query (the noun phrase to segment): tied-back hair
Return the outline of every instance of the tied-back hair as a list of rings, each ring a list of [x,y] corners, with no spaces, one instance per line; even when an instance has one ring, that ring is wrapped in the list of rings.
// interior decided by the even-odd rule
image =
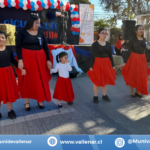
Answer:
[[[0,34],[3,34],[7,40],[7,35],[4,31],[0,31]]]
[[[60,62],[60,58],[61,58],[68,55],[66,52],[62,52],[60,53],[56,56],[56,60],[58,64]]]
[[[132,36],[133,40],[137,41],[137,39],[138,41],[137,36],[135,32],[138,30],[139,27],[144,27],[141,25],[136,25],[134,30],[133,37]],[[146,39],[144,37],[144,33],[142,36],[145,41]]]
[[[40,18],[38,14],[32,13],[31,13],[24,28],[27,30],[31,29],[33,27],[34,21],[41,19]]]
[[[99,33],[97,34],[102,33],[100,32],[104,30],[108,31],[104,28],[100,28],[98,32]],[[98,38],[97,40],[99,40],[99,39],[100,38],[98,34]]]
[[[121,39],[120,37],[123,35],[121,34],[120,33],[118,39],[122,40]]]

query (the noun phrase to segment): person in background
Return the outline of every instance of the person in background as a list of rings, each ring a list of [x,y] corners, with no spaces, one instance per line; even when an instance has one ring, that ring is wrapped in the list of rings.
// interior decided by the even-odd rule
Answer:
[[[67,45],[67,23],[69,18],[68,14],[69,13],[64,10],[64,5],[61,5],[60,8],[60,10],[56,12],[56,16],[59,23],[58,26],[58,32],[59,44]]]
[[[116,55],[120,55],[118,56],[122,55],[119,53],[121,53],[121,49],[124,49],[121,42],[122,36],[121,34],[120,34],[115,46]]]
[[[123,44],[122,45],[125,50],[127,47],[127,43],[128,45],[129,40],[125,40]]]

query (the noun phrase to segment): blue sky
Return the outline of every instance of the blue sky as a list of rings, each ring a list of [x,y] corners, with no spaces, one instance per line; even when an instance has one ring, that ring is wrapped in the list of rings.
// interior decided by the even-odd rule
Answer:
[[[112,14],[110,11],[109,15],[106,15],[106,13],[102,8],[100,5],[99,0],[89,0],[93,5],[94,3],[95,8],[94,6],[94,16],[96,20],[96,17],[101,18],[109,18],[109,16],[114,15],[113,11]],[[121,27],[122,23],[121,19],[120,21],[119,19],[117,22],[117,27]],[[62,0],[68,2],[70,1],[68,0]]]

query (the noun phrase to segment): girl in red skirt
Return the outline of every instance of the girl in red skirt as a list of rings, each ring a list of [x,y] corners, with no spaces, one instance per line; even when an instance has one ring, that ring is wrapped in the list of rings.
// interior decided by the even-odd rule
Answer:
[[[118,39],[115,45],[115,49],[116,55],[119,55],[120,57],[121,53],[121,49],[123,49],[124,51],[124,49],[121,42],[122,38],[122,35],[120,34]]]
[[[133,37],[129,40],[128,47],[128,52],[131,53],[129,58],[127,62],[124,64],[120,66],[123,67],[122,74],[126,83],[126,85],[130,86],[130,90],[132,98],[133,97],[137,97],[141,98],[143,96],[140,94],[147,95],[148,95],[148,79],[149,71],[147,62],[145,53],[146,49],[146,41],[143,36],[144,30],[142,25],[137,25],[135,28],[135,33]],[[134,94],[133,89],[136,88],[136,92]]]
[[[25,28],[22,29],[18,31],[16,38],[16,49],[19,62],[18,66],[20,69],[25,68],[27,72],[26,76],[18,76],[18,81],[19,89],[22,98],[25,98],[25,110],[28,111],[30,110],[29,99],[29,98],[38,100],[37,101],[38,105],[40,109],[44,109],[43,103],[46,99],[48,103],[49,102],[51,101],[51,96],[50,92],[49,81],[51,77],[49,69],[50,70],[52,66],[50,59],[49,50],[46,37],[44,33],[40,30],[39,31],[40,23],[40,18],[36,15],[30,15],[30,16],[27,21]]]
[[[15,59],[13,53],[13,51],[9,48],[5,46],[7,37],[5,32],[0,31],[0,108],[3,101],[3,104],[7,104],[8,110],[8,117],[11,119],[15,119],[16,117],[16,115],[14,111],[13,112],[12,103],[13,103],[18,99],[20,98],[18,89],[15,76],[13,69],[11,65],[11,63],[17,67],[18,69],[18,63]],[[22,72],[23,76],[26,73],[24,69],[23,68]],[[0,114],[0,119],[2,116],[0,112]]]
[[[109,97],[106,94],[107,89],[107,85],[115,85],[116,76],[115,71],[114,62],[113,62],[111,46],[108,42],[104,41],[106,40],[107,32],[107,30],[105,29],[100,29],[98,33],[99,33],[99,37],[98,41],[94,42],[92,45],[91,54],[91,58],[90,69],[87,73],[92,82],[93,82],[94,86],[94,93],[95,95],[93,99],[94,103],[98,103],[99,102],[98,97],[98,92],[100,85],[102,88],[103,94],[102,99],[109,102],[111,101]]]
[[[55,68],[56,69],[51,69],[51,72],[54,73],[59,72],[59,75],[56,85],[54,92],[53,98],[58,99],[56,100],[60,100],[59,101],[58,107],[61,108],[62,106],[61,100],[62,102],[62,100],[68,102],[69,105],[72,105],[73,104],[74,94],[72,85],[71,81],[69,77],[69,71],[73,70],[72,69],[69,63],[68,58],[68,54],[65,52],[61,52],[56,58],[58,63]],[[59,61],[60,58],[60,63]]]

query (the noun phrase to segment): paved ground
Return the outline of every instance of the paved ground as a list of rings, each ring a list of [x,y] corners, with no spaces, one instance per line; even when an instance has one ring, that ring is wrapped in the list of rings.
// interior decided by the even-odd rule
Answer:
[[[75,98],[73,106],[69,106],[65,103],[63,103],[64,107],[61,109],[57,109],[56,105],[57,101],[53,99],[53,104],[49,105],[45,103],[46,107],[46,111],[41,113],[37,106],[36,101],[33,100],[31,110],[32,108],[33,113],[25,113],[23,104],[25,100],[20,100],[21,104],[17,103],[13,105],[17,114],[23,113],[15,120],[11,120],[7,119],[0,120],[0,134],[40,134],[44,135],[49,134],[61,134],[95,134],[99,135],[104,134],[150,134],[150,96],[146,96],[142,99],[136,98],[134,99],[130,97],[129,89],[130,88],[126,86],[122,76],[117,76],[116,86],[108,86],[108,95],[111,97],[112,101],[111,103],[106,102],[101,100],[102,92],[100,88],[99,95],[100,103],[95,105],[92,101],[93,95],[93,86],[91,82],[85,74],[81,76],[72,80],[73,85],[76,98]],[[57,78],[55,75],[50,82],[51,92],[53,95],[53,92]],[[2,110],[3,117],[7,113],[7,109],[5,105]],[[49,108],[54,108],[53,110],[49,110]],[[150,89],[150,83],[149,86]]]

